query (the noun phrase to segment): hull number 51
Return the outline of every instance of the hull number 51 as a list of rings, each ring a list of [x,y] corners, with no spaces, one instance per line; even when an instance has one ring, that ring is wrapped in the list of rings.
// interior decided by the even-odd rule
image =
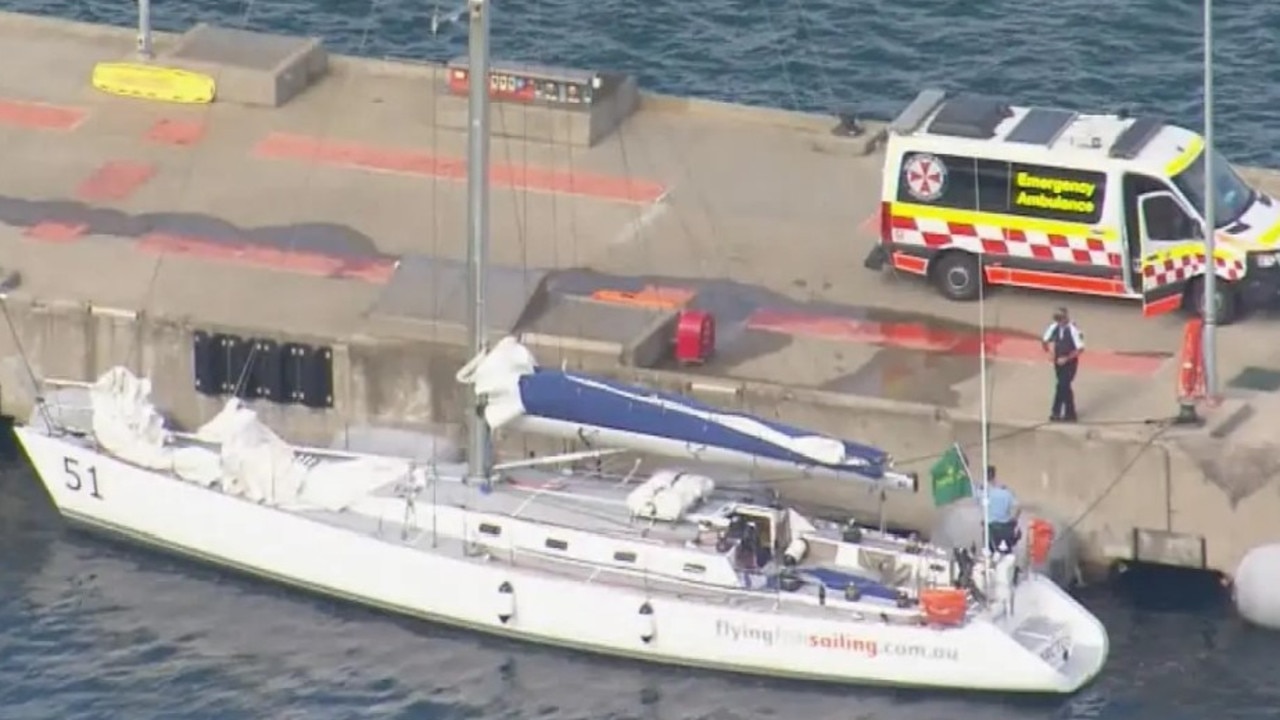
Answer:
[[[74,492],[83,492],[87,491],[90,497],[97,499],[103,498],[100,492],[97,472],[95,466],[82,464],[76,458],[64,457],[64,471],[66,488]]]

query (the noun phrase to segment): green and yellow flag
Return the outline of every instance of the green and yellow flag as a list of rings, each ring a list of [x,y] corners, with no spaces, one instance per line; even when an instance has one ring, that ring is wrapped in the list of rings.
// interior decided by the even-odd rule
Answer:
[[[931,468],[932,491],[935,506],[939,507],[972,495],[972,481],[968,469],[969,465],[963,451],[958,444],[953,444]]]

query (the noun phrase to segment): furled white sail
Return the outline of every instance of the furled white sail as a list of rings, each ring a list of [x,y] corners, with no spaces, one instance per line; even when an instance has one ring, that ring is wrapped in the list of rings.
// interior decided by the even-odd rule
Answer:
[[[172,450],[166,446],[170,435],[164,427],[164,421],[150,401],[151,384],[149,380],[139,378],[126,368],[117,366],[104,373],[90,388],[92,407],[92,426],[95,438],[102,447],[118,458],[143,467],[160,470],[172,469],[173,464]]]

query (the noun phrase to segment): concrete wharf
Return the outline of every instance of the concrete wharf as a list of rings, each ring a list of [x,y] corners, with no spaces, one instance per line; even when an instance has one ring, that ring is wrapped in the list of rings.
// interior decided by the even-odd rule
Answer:
[[[328,69],[277,102],[182,105],[119,97],[96,91],[89,82],[95,63],[130,57],[131,31],[0,13],[0,43],[9,59],[0,69],[0,244],[4,268],[20,276],[6,303],[23,348],[0,332],[0,408],[25,419],[34,398],[22,357],[43,377],[89,380],[116,363],[153,377],[158,402],[188,427],[211,417],[223,400],[194,392],[193,337],[198,332],[319,344],[333,349],[332,410],[260,402],[264,417],[294,441],[327,441],[344,427],[367,423],[436,428],[456,426],[463,408],[453,373],[464,359],[461,263],[465,260],[465,99],[448,94],[444,66],[316,55],[316,44],[295,43]],[[881,446],[921,473],[952,442],[978,440],[977,307],[946,302],[922,283],[871,273],[860,264],[874,238],[881,165],[872,124],[861,138],[834,135],[835,118],[640,93],[635,111],[610,133],[586,126],[583,113],[502,103],[494,104],[492,242],[494,334],[519,329],[544,362],[643,382]],[[1280,507],[1280,455],[1270,423],[1280,405],[1280,327],[1266,310],[1220,331],[1220,371],[1228,395],[1200,431],[1171,428],[1180,319],[1143,320],[1137,305],[1003,290],[988,299],[993,461],[1025,500],[1069,522],[1093,560],[1146,560],[1230,571],[1246,549],[1275,539]],[[1066,303],[1088,334],[1090,347],[1076,388],[1083,425],[1043,427],[1053,375],[1036,342],[1053,306]],[[712,363],[690,370],[659,360],[674,304],[709,309],[718,319],[718,353]],[[795,500],[868,509],[874,501],[864,490],[808,480],[779,480],[779,488]],[[935,512],[927,495],[888,500],[890,518],[927,528]],[[1248,169],[1260,186],[1280,193],[1280,175]],[[160,34],[161,64],[183,40]],[[249,78],[237,92],[259,92]]]

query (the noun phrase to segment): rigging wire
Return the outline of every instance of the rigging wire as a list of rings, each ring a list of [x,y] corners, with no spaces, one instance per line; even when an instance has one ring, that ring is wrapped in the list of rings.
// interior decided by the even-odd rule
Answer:
[[[430,32],[433,37],[437,36],[442,28],[446,25],[457,25],[461,19],[467,12],[467,6],[465,2],[452,12],[442,14],[438,1],[434,6],[430,18]]]
[[[1128,476],[1129,472],[1141,457],[1171,426],[1171,418],[1147,418],[1136,420],[1123,420],[1086,423],[1091,426],[1120,425],[1157,425],[1159,429],[1149,437],[1117,475],[1076,519],[1068,525],[1068,530],[1073,529],[1089,515]],[[1044,428],[1048,423],[1042,422],[992,437],[988,420],[989,404],[994,402],[996,377],[988,378],[984,360],[982,369],[983,381],[981,389],[984,421],[979,445],[983,457],[981,470],[984,493],[987,482],[987,467],[990,463],[989,454],[991,444]],[[811,37],[812,29],[802,6],[802,0],[788,0],[788,6],[794,14],[797,26]],[[780,63],[784,69],[783,78],[791,86],[791,94],[797,110],[801,108],[792,76],[785,61]],[[833,86],[827,74],[819,71],[814,73],[825,88],[827,96],[834,102],[836,98]],[[936,454],[896,461],[899,466],[907,466],[936,459]],[[985,325],[985,307],[979,310]],[[981,341],[984,357],[986,348],[985,339]],[[999,307],[996,311],[996,322],[999,323]],[[761,1],[767,12],[767,2]],[[984,517],[987,506],[984,501]],[[776,484],[778,479],[769,483]]]
[[[430,310],[432,319],[441,316],[442,293],[440,289],[442,274],[434,259],[441,257],[441,218],[445,215],[441,211],[440,191],[441,179],[437,173],[429,176],[430,198],[429,241],[432,273],[429,281],[432,286],[423,290],[430,293]],[[429,89],[431,121],[430,126],[430,148],[441,148],[440,107],[442,96],[449,94],[447,88],[442,91],[438,82],[432,82]],[[459,24],[470,8],[466,0],[462,0],[459,7],[452,13],[445,17],[450,27],[469,27]],[[464,442],[469,430],[467,425],[468,419],[464,416],[453,430],[455,437]],[[439,5],[437,1],[431,20],[432,35],[437,38],[443,23],[438,15]],[[430,341],[433,345],[439,342],[439,323],[431,321],[429,333]],[[441,42],[447,47],[450,39],[446,37]],[[447,84],[449,71],[442,70]],[[439,483],[438,473],[432,483]],[[464,413],[471,413],[469,407]],[[433,484],[433,504],[435,490]]]
[[[1142,444],[1130,459],[1117,474],[1075,519],[1066,526],[1067,531],[1073,530],[1097,509],[1100,504],[1129,476],[1129,472],[1146,453],[1159,440],[1174,426],[1174,419],[1170,418],[1162,423],[1160,427]]]
[[[513,203],[516,231],[521,248],[524,269],[528,271],[530,252],[526,226],[530,218],[528,188],[524,185],[519,194],[519,200]],[[771,43],[777,57],[794,107],[801,108],[798,89],[791,70],[779,46]],[[447,25],[455,25],[466,11],[466,6],[449,13],[441,13],[438,3],[430,18],[432,34],[436,34]],[[525,121],[520,165],[527,171],[529,156],[528,118],[529,108],[522,106],[520,110]],[[580,264],[579,238],[576,214],[570,213],[572,246],[571,257],[575,265]],[[1043,427],[1045,422],[1018,429],[993,437],[984,436],[984,444],[1008,439]],[[619,143],[623,166],[628,178],[632,167],[632,160],[628,151],[625,133],[619,128]],[[809,33],[799,0],[791,0],[790,8],[795,15],[796,26]],[[550,199],[553,228],[558,228],[558,198],[551,192]],[[1159,420],[1137,420],[1091,423],[1095,425],[1163,422]],[[803,477],[763,477],[773,483],[808,480]],[[819,80],[825,85],[828,95],[834,97],[834,91],[826,73],[818,73]],[[554,267],[561,267],[558,241],[553,240],[552,249]],[[432,178],[432,206],[438,203],[438,179]],[[570,141],[566,143],[570,174],[575,161]],[[933,455],[899,461],[899,465],[932,460]],[[504,154],[513,168],[511,143],[503,143]],[[362,50],[369,39],[370,28],[367,24],[359,45]],[[253,7],[253,0],[248,0],[243,18],[246,24]],[[689,239],[696,237],[689,229],[683,216],[679,214],[678,221],[685,226]],[[499,111],[499,125],[506,131],[506,113]],[[762,1],[761,5],[768,16],[776,16],[767,3]],[[370,18],[376,13],[379,0],[372,0]],[[438,124],[432,123],[433,143],[438,137]],[[433,246],[438,244],[438,230],[432,234]],[[560,140],[557,134],[552,141],[553,148]],[[648,239],[642,239],[641,246],[648,247]]]
[[[580,231],[578,225],[578,201],[576,197],[571,196],[565,200],[568,208],[569,267],[582,267],[579,247]],[[572,128],[566,124],[564,136],[564,141],[567,172],[571,178],[576,174],[575,160],[572,150]],[[557,351],[561,368],[566,367],[568,361],[564,347],[559,347]],[[577,317],[578,326],[576,330],[579,336],[583,335],[582,317]],[[557,263],[559,260],[559,242],[557,237]],[[574,18],[575,22],[581,22],[581,14]],[[576,4],[579,13],[583,4]],[[558,263],[556,267],[564,267]]]
[[[515,238],[517,243],[520,266],[520,289],[523,298],[531,298],[534,288],[529,287],[530,277],[531,234],[528,226],[531,215],[530,204],[530,191],[527,180],[529,176],[531,140],[529,136],[531,105],[527,103],[519,103],[518,108],[522,132],[517,136],[506,128],[507,108],[499,105],[499,116],[504,138],[502,145],[506,167],[518,177],[527,181],[510,189]],[[519,164],[515,160],[511,140],[514,136],[519,143]],[[529,12],[536,13],[540,5],[533,2]],[[554,215],[555,195],[551,194],[551,201]],[[536,27],[540,24],[536,18],[531,24]],[[552,235],[554,244],[556,235],[553,230]]]
[[[644,275],[656,274],[659,266],[654,262],[652,245],[644,217],[654,208],[634,201],[630,196],[636,187],[633,154],[642,165],[653,166],[651,150],[645,142],[642,134],[631,135],[635,123],[624,121],[617,126],[615,130],[622,167],[622,176],[630,200],[627,214],[629,218],[622,228],[622,237],[630,243],[638,243],[641,255],[645,257]],[[604,247],[599,249],[601,264],[612,265],[612,255],[625,249],[612,247],[612,234]],[[666,195],[653,201],[653,204],[670,202],[670,197]],[[592,25],[589,18],[584,18],[586,25]],[[628,149],[628,142],[632,143],[637,147]],[[579,8],[589,7],[579,4]]]
[[[795,17],[796,27],[804,37],[797,37],[797,44],[812,48],[817,44],[812,42],[814,38],[814,28],[817,24],[815,20],[812,24],[807,18],[812,18],[812,14],[803,5],[803,0],[786,0]],[[816,61],[813,65],[815,69],[814,74],[821,85],[830,104],[829,111],[836,111],[840,102],[837,93],[828,73],[822,71],[822,70]],[[801,104],[797,96],[795,110],[804,110],[814,105],[810,103]]]
[[[242,4],[242,10],[239,22],[239,27],[242,29],[248,29],[251,14],[255,8],[256,0],[245,0]]]
[[[783,81],[791,98],[791,105],[793,110],[799,110],[803,107],[799,99],[798,86],[792,74],[790,65],[780,46],[784,41],[780,34],[775,42],[771,40],[770,44],[774,50]],[[772,0],[760,0],[759,5],[769,25],[779,29],[786,27],[785,23],[780,22],[778,18],[778,12],[774,10]],[[801,13],[797,11],[797,19]]]
[[[6,288],[0,295],[0,307],[10,332],[11,338],[19,354],[22,364],[31,383],[33,398],[33,407],[41,416],[50,432],[56,432],[60,426],[55,424],[41,389],[43,385],[39,380],[31,364],[11,315],[8,302],[8,292]],[[61,409],[59,405],[59,416],[61,416]]]
[[[3,312],[10,335],[20,356],[26,375],[32,386],[33,405],[51,431],[57,430],[47,405],[50,400],[42,390],[43,386],[26,352],[8,304],[10,287],[0,288],[0,308]],[[134,313],[133,321],[135,332],[140,330],[139,325],[146,323],[154,303],[161,273],[164,267],[167,253],[158,252],[149,273],[145,290],[139,304],[140,312]],[[189,150],[189,159],[186,163],[179,181],[178,197],[185,197],[191,184],[200,151],[200,144]],[[141,342],[130,343],[123,363],[125,367],[136,367],[142,372]],[[200,110],[198,122],[203,125],[208,123],[212,114],[212,105],[207,105]],[[57,415],[61,418],[62,410],[55,391],[53,403],[58,410]],[[245,23],[254,0],[248,0],[244,16]]]

